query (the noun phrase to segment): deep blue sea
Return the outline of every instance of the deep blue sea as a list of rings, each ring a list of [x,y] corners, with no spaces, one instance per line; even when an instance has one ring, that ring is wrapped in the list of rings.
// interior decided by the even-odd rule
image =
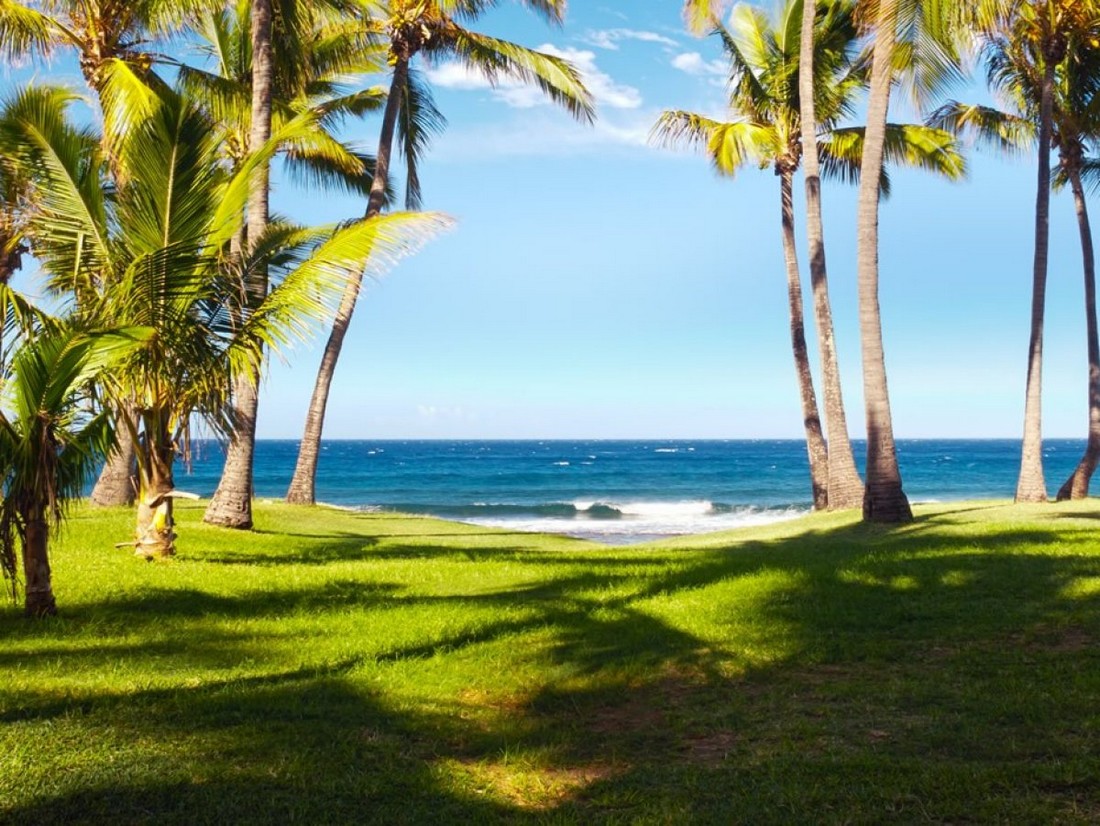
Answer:
[[[363,441],[326,441],[319,465],[317,495],[320,502],[355,508],[428,514],[472,523],[522,530],[550,531],[620,543],[776,521],[809,512],[811,500],[804,443],[792,440],[716,441],[670,440],[616,441]],[[1020,458],[1018,440],[903,440],[897,446],[906,491],[913,502],[1012,497]],[[260,441],[256,449],[255,492],[259,499],[283,497],[296,461],[297,441]],[[208,497],[215,490],[223,461],[222,447],[210,441],[197,444],[192,471],[178,471],[176,487]],[[1081,440],[1054,440],[1044,443],[1047,483],[1053,493],[1074,467],[1085,445]],[[864,444],[856,442],[857,465],[863,466]]]

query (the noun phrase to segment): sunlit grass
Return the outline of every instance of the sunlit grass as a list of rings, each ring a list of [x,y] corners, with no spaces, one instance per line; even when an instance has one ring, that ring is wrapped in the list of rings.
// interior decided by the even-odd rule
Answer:
[[[184,508],[179,557],[169,564],[147,564],[112,546],[130,535],[130,513],[78,510],[53,557],[60,618],[26,622],[13,604],[0,617],[0,815],[17,822],[567,822],[1074,821],[1100,817],[1100,652],[1100,509],[1093,503],[1027,508],[981,503],[920,507],[916,523],[899,529],[863,526],[850,514],[816,516],[787,524],[624,548],[412,518],[266,505],[259,508],[257,532],[242,534],[201,525],[199,506]]]

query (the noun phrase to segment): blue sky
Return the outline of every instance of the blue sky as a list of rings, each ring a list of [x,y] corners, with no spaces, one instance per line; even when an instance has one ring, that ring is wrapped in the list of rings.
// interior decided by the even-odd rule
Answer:
[[[584,70],[600,110],[595,126],[582,126],[526,90],[507,85],[492,90],[449,64],[430,69],[439,107],[450,121],[421,170],[426,207],[454,215],[458,226],[367,288],[362,297],[337,372],[324,435],[329,438],[798,438],[802,427],[789,341],[776,180],[770,171],[747,170],[734,181],[717,179],[701,156],[650,147],[646,135],[660,111],[671,108],[720,113],[724,102],[717,45],[684,33],[677,1],[633,0],[625,3],[574,3],[565,27],[553,29],[512,3],[485,18],[480,30],[567,56]],[[1033,161],[971,153],[969,181],[951,185],[914,173],[895,172],[893,197],[882,210],[882,307],[896,431],[899,437],[1017,437],[1021,428],[1029,313],[1035,173]],[[1044,410],[1046,436],[1084,436],[1086,421],[1086,363],[1079,247],[1071,200],[1064,193],[1054,197]],[[855,190],[825,187],[826,231],[841,365],[853,437],[863,435],[855,278]],[[273,366],[263,388],[260,437],[299,438],[324,336]],[[281,182],[273,205],[300,220],[320,222],[360,215],[364,206],[353,199],[307,192]],[[376,142],[377,120],[367,120],[352,132],[367,147]]]

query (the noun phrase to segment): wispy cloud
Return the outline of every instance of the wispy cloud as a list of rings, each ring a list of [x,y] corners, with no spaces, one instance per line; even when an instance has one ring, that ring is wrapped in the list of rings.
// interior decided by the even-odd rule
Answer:
[[[610,113],[589,127],[564,118],[556,118],[549,115],[526,115],[507,124],[495,124],[447,133],[440,141],[433,153],[433,159],[446,162],[478,160],[503,157],[560,157],[599,154],[609,152],[658,151],[649,142],[649,133],[660,112],[648,109]]]
[[[493,85],[481,74],[458,62],[448,62],[427,70],[429,80],[438,87],[460,90],[487,90],[511,107],[524,109],[531,108],[548,102],[544,94],[536,88],[513,78],[499,77]],[[549,44],[543,44],[538,51],[568,60],[577,68],[598,106],[614,109],[637,109],[644,103],[641,93],[637,88],[617,82],[597,66],[595,52],[570,47],[562,49]]]
[[[679,47],[679,43],[673,39],[655,32],[623,28],[613,28],[615,29],[590,30],[581,38],[582,42],[598,48],[615,51],[619,50],[619,43],[628,40],[659,44],[668,48],[674,49]]]
[[[728,70],[727,65],[721,59],[707,60],[698,52],[689,52],[676,55],[671,62],[672,66],[678,70],[691,75],[718,77],[726,77]]]

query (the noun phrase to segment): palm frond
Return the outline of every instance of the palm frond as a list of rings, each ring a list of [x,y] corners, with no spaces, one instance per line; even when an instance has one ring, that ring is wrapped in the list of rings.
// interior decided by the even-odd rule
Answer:
[[[964,104],[953,100],[944,104],[932,113],[926,121],[928,125],[959,136],[971,138],[981,145],[986,145],[1006,153],[1019,154],[1029,149],[1036,142],[1037,128],[1033,121],[988,106]]]
[[[59,21],[44,13],[16,0],[0,0],[0,51],[7,61],[17,61],[30,54],[48,54],[56,40],[63,39],[75,44],[76,36]]]
[[[685,146],[704,151],[719,174],[732,177],[745,164],[754,163],[763,168],[775,158],[780,151],[775,130],[767,126],[743,121],[721,122],[693,113],[672,110],[662,114],[651,132],[651,140],[665,146]]]
[[[70,92],[57,88],[29,86],[22,89],[4,105],[0,118],[0,143],[9,160],[19,164],[25,177],[34,187],[35,218],[31,240],[34,252],[46,265],[51,285],[56,288],[82,287],[100,274],[111,270],[113,256],[109,235],[106,200],[102,184],[102,160],[98,137],[90,129],[75,127],[67,119],[67,107],[77,98]]]
[[[593,122],[595,115],[594,102],[578,71],[565,59],[452,25],[447,30],[445,38],[437,45],[434,39],[424,51],[430,56],[440,53],[452,53],[473,70],[482,74],[491,83],[504,76],[535,85],[553,102],[561,106],[574,117],[583,122]]]
[[[405,162],[406,172],[405,202],[407,209],[419,209],[422,202],[422,192],[419,175],[419,167],[432,138],[442,132],[446,124],[446,119],[436,107],[430,88],[419,74],[410,67],[407,81],[401,91],[402,97],[397,124],[398,132],[398,145]],[[370,183],[367,187],[369,195]]]
[[[349,272],[366,270],[376,277],[453,225],[452,219],[439,213],[402,213],[398,212],[359,220],[337,231],[277,285],[262,304],[248,319],[231,347],[236,371],[251,371],[265,346],[278,353],[293,342],[307,339],[317,324],[330,320],[346,286]]]

